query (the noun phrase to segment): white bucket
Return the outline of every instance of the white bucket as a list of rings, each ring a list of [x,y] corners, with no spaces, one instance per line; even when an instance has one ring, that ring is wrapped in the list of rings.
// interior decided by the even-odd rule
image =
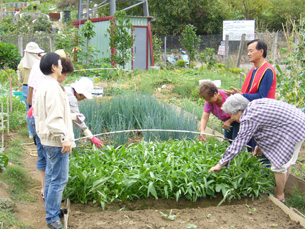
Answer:
[[[102,97],[103,96],[103,92],[104,88],[102,87],[94,87],[93,90],[92,95],[96,97]]]
[[[205,79],[203,80],[199,80],[199,84],[200,86],[203,82],[207,82],[207,81],[211,82],[215,84],[217,88],[221,87],[221,80],[216,80],[212,81],[209,79]]]

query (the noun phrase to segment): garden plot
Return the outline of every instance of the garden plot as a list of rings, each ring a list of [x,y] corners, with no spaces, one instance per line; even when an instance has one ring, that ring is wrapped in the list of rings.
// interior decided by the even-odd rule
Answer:
[[[259,161],[246,152],[242,153],[232,161],[229,169],[224,169],[217,173],[208,173],[209,169],[219,161],[229,143],[211,139],[208,143],[196,142],[193,136],[188,138],[184,136],[177,140],[175,136],[168,136],[165,142],[162,137],[156,135],[148,136],[145,141],[145,134],[142,141],[128,146],[125,144],[120,147],[106,146],[101,150],[80,148],[72,154],[70,160],[70,177],[65,193],[75,203],[82,203],[72,205],[72,212],[70,218],[70,224],[71,228],[193,228],[219,228],[268,228],[272,227],[301,228],[298,224],[291,221],[280,209],[267,199],[265,194],[271,192],[274,186],[272,175]],[[93,124],[89,122],[90,116],[95,118],[102,113],[95,110],[112,111],[108,113],[112,120],[119,119],[123,124],[122,117],[126,116],[129,122],[135,116],[138,127],[130,125],[120,126],[119,130],[133,128],[141,128],[147,119],[143,118],[145,113],[145,109],[139,112],[140,116],[136,116],[134,108],[139,107],[139,103],[133,102],[132,106],[122,106],[122,99],[116,101],[122,107],[121,112],[114,112],[111,102],[106,108],[97,107],[92,103],[92,108],[80,108],[86,111],[87,123],[91,127],[98,126],[99,130],[92,131],[96,133],[113,130],[101,117]],[[143,102],[148,108],[152,99],[147,97]],[[158,110],[155,105],[161,103],[156,102],[150,112]],[[185,129],[179,126],[176,122],[177,129]],[[142,100],[134,97],[136,102]],[[159,117],[168,117],[167,112],[165,115]],[[127,143],[126,135],[123,139]],[[140,120],[144,120],[141,125]]]
[[[215,228],[231,229],[235,228],[244,229],[261,229],[280,228],[299,229],[303,228],[300,224],[291,220],[284,212],[265,196],[260,200],[250,201],[242,200],[228,205],[224,205],[217,207],[207,200],[199,200],[194,203],[181,200],[179,202],[166,200],[157,200],[135,201],[127,203],[117,203],[116,206],[108,210],[104,211],[93,206],[77,204],[73,205],[70,217],[69,228],[83,228],[124,229],[128,228],[137,229],[149,228],[158,229],[162,228],[167,229],[177,229],[196,228],[200,229],[211,228]]]

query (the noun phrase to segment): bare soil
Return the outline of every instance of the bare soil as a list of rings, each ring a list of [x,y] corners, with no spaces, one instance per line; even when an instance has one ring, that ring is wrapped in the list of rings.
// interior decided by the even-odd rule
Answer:
[[[174,200],[157,200],[151,199],[112,203],[106,205],[104,212],[99,205],[90,203],[86,204],[80,204],[72,203],[69,221],[69,228],[103,228],[108,229],[131,228],[135,229],[142,228],[171,228],[175,229],[186,228],[255,228],[259,229],[264,228],[289,228],[294,229],[303,228],[300,224],[293,221],[265,195],[261,200],[254,200],[244,199],[237,201],[233,201],[218,207],[219,199],[214,200],[202,199],[192,202],[185,200],[181,200],[177,202]],[[30,156],[30,151],[36,148],[33,144],[31,145],[25,145],[26,152],[24,156],[23,163],[31,178],[35,180],[37,184],[31,191],[37,198],[35,202],[28,204],[17,203],[17,208],[16,213],[19,219],[30,225],[29,228],[47,228],[45,218],[44,202],[40,196],[40,190],[39,175],[35,168],[37,157]],[[0,183],[0,195],[7,196],[5,184]],[[161,212],[168,215],[172,209],[171,215],[176,215],[174,221],[162,216]],[[12,137],[21,139],[28,142],[29,140],[15,133]]]

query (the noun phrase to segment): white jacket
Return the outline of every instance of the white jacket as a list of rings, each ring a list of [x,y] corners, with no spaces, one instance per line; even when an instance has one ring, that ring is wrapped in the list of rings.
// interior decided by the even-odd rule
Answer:
[[[72,143],[72,147],[75,146],[73,129],[72,120],[68,98],[65,89],[55,79],[50,76],[44,76],[40,83],[36,93],[35,100],[33,105],[33,109],[35,113],[35,119],[36,131],[41,141],[42,145],[60,147],[62,147],[62,143],[68,141]]]

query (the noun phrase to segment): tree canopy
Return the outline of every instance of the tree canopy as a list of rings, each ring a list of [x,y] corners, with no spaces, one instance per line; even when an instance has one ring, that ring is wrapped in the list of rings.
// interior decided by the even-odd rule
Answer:
[[[219,34],[222,32],[223,20],[255,20],[257,29],[262,31],[263,30],[275,31],[282,30],[282,24],[285,24],[290,19],[298,21],[300,19],[300,15],[305,11],[305,0],[216,0],[212,1],[208,0],[160,0],[156,1],[148,0],[150,15],[156,19],[152,23],[152,32],[156,35],[171,35],[180,34],[189,23],[195,26],[197,30],[197,34]],[[127,15],[143,15],[143,8],[138,6],[127,11]],[[123,3],[117,2],[117,11],[135,3]],[[109,15],[109,8],[105,7],[100,12],[104,16]]]

